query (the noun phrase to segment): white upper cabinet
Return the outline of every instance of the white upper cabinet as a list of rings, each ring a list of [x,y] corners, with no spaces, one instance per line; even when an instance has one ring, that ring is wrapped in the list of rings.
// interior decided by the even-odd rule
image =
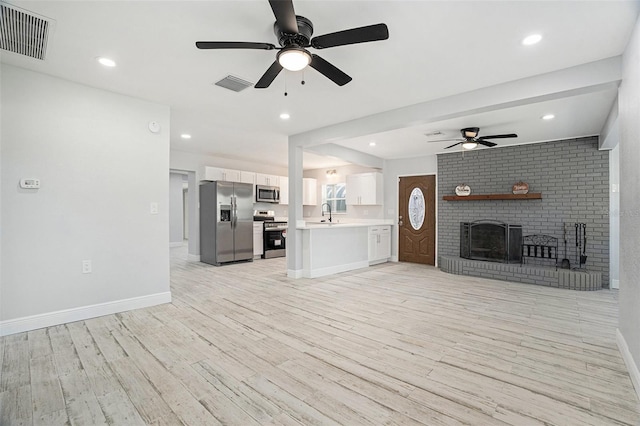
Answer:
[[[303,178],[303,205],[318,205],[317,194],[317,180],[313,178]],[[289,182],[288,177],[284,176],[279,176],[280,200],[280,204],[285,205],[289,205]]]
[[[248,183],[254,185],[255,185],[256,173],[252,172],[242,171],[240,173],[240,182],[244,183]]]
[[[256,173],[256,185],[270,186],[274,187],[278,187],[279,185],[279,176],[266,174]]]
[[[383,178],[382,173],[374,172],[349,175],[346,178],[346,205],[383,205]]]
[[[289,204],[289,190],[288,177],[284,176],[279,176],[280,199],[280,204],[287,205]]]
[[[242,172],[238,170],[218,168],[219,167],[210,167],[208,166],[204,168],[204,180],[211,181],[243,182],[241,176]]]
[[[318,204],[317,184],[317,180],[314,178],[303,178],[303,205],[314,206]]]

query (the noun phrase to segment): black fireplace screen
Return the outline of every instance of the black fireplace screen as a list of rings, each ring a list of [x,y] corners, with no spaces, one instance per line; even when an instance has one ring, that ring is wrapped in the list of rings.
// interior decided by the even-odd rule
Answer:
[[[461,222],[460,227],[460,257],[468,259],[508,263],[520,263],[521,259],[522,229],[522,225],[512,225],[494,221],[485,220],[473,222]]]

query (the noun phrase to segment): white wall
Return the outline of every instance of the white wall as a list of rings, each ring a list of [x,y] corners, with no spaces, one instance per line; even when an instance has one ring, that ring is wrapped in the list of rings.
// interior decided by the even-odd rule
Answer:
[[[384,186],[385,190],[384,195],[384,219],[393,219],[396,224],[398,221],[398,179],[402,176],[429,175],[435,175],[437,172],[437,157],[433,155],[421,157],[393,160],[385,160],[384,165]],[[392,259],[398,260],[398,228],[394,225],[392,235]],[[437,201],[436,203],[436,215],[437,213]]]
[[[623,80],[619,89],[620,153],[620,260],[619,329],[618,342],[639,396],[640,396],[640,375],[638,368],[640,361],[640,265],[638,253],[640,246],[640,170],[640,107],[640,21],[639,19],[623,57]]]
[[[615,289],[619,288],[619,262],[620,252],[619,248],[620,244],[620,194],[619,190],[620,184],[620,172],[619,145],[617,145],[609,152],[609,172],[610,192],[609,196],[610,208],[609,224],[610,228],[609,235],[610,235],[609,248],[610,265],[609,269],[610,283],[610,288]]]
[[[169,207],[170,229],[170,245],[173,246],[182,245],[184,240],[184,211],[183,200],[184,194],[183,189],[184,175],[179,173],[170,173],[169,196]]]
[[[317,182],[318,206],[303,206],[303,213],[305,218],[317,218],[321,217],[322,192],[322,185],[340,183],[345,183],[347,175],[359,173],[372,172],[378,172],[381,170],[353,164],[344,166],[309,170],[305,170],[302,175],[306,178],[315,178]],[[383,219],[383,206],[362,206],[348,205],[346,214],[341,214],[335,217],[339,219]],[[335,169],[337,174],[329,178],[326,173],[327,169]]]
[[[168,231],[169,107],[100,90],[3,64],[1,73],[2,211],[0,333],[5,334],[127,309],[170,301]],[[19,189],[18,180],[29,177],[41,179],[41,190]],[[153,135],[147,128],[153,119],[161,124],[162,132]],[[82,274],[82,260],[92,259],[92,274]],[[159,214],[150,214],[150,203],[158,203]]]

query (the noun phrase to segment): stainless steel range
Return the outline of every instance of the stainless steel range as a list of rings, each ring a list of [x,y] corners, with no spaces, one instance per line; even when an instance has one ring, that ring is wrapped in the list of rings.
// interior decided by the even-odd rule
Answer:
[[[256,211],[254,213],[254,221],[263,221],[263,247],[264,249],[262,257],[264,259],[286,256],[286,238],[288,223],[284,221],[275,221],[275,211]]]

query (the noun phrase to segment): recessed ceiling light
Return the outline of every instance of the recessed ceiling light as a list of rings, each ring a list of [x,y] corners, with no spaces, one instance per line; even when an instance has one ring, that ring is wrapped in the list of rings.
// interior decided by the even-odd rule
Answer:
[[[541,117],[544,120],[550,120],[555,118],[555,115],[553,114],[546,114]]]
[[[98,57],[97,59],[100,64],[107,67],[114,67],[116,66],[116,62],[114,60],[104,57]]]
[[[533,45],[541,41],[542,37],[540,34],[533,34],[526,37],[522,40],[522,44],[528,46]]]
[[[286,113],[281,113],[280,116],[281,119],[286,120],[290,118],[290,114]]]
[[[376,142],[373,142],[373,141],[369,143],[369,146],[374,147],[372,146],[376,146]]]
[[[184,139],[191,139],[191,135],[189,134],[181,134],[181,138]]]

